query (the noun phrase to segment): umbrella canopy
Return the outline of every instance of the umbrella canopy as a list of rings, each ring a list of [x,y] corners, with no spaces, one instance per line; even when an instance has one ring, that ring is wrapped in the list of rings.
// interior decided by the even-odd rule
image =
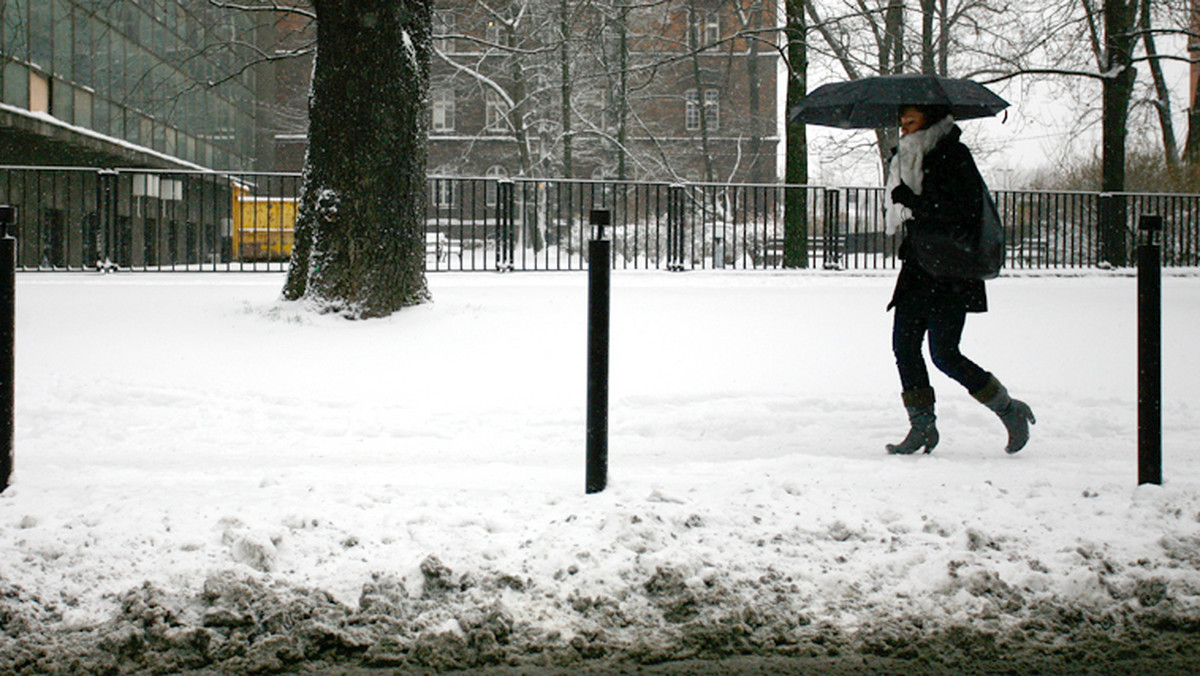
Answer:
[[[1008,106],[1007,102],[982,85],[970,80],[919,74],[898,74],[872,77],[824,85],[809,93],[804,100],[789,111],[789,121],[843,128],[882,128],[898,126],[898,111],[901,105],[935,105],[948,106],[957,120],[993,116]]]

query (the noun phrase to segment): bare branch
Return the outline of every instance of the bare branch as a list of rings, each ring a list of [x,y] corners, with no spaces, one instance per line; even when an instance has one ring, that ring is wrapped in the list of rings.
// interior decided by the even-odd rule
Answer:
[[[223,0],[208,0],[211,5],[219,8],[247,12],[290,13],[300,15],[315,20],[316,16],[315,12],[295,4],[284,4],[274,0],[265,5],[245,4]]]
[[[233,45],[247,48],[258,55],[255,58],[244,62],[237,68],[221,77],[207,82],[207,86],[216,87],[236,79],[255,66],[270,62],[281,61],[305,56],[314,53],[316,49],[316,44],[292,50],[284,50],[274,53],[266,53],[255,45],[241,41],[234,41],[221,46]]]
[[[1045,68],[1022,68],[1016,71],[1000,74],[988,79],[980,79],[981,84],[992,84],[1027,75],[1052,75],[1087,78],[1101,81],[1114,77],[1114,74],[1106,74],[1088,71],[1083,71],[1067,69]],[[980,71],[980,76],[988,71]]]

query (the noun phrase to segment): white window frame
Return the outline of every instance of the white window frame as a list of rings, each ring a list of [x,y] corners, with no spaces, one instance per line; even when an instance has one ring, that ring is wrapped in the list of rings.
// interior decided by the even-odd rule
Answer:
[[[718,43],[720,39],[721,25],[721,18],[719,12],[705,12],[699,9],[693,8],[689,14],[689,29],[691,48],[701,49]]]
[[[502,165],[493,165],[485,171],[485,203],[487,207],[495,207],[497,203],[499,182],[508,177],[507,171]]]
[[[431,127],[432,131],[442,133],[455,131],[456,125],[456,102],[454,89],[447,87],[434,88],[432,95]]]
[[[433,43],[435,48],[443,53],[454,53],[456,45],[454,38],[448,36],[454,34],[457,28],[456,16],[449,12],[434,12],[433,25],[432,29],[433,33]]]
[[[446,178],[442,177],[431,179],[431,198],[434,208],[441,210],[448,210],[452,208],[454,203],[456,181]]]
[[[695,131],[700,129],[699,105],[699,95],[697,89],[688,89],[685,93],[685,128],[690,131]]]
[[[704,18],[701,46],[705,47],[713,45],[720,41],[720,33],[721,29],[720,22],[720,14],[713,12],[706,15]]]
[[[720,90],[716,88],[704,88],[703,93],[703,111],[705,116],[704,125],[707,131],[710,132],[718,130],[720,125]],[[685,126],[688,131],[697,131],[701,129],[700,117],[701,111],[699,89],[688,89],[685,94],[686,105],[685,110]]]
[[[484,132],[497,133],[505,133],[513,131],[507,116],[511,109],[502,96],[493,90],[485,88],[484,92],[485,108],[485,119]]]
[[[715,131],[720,129],[720,90],[716,88],[709,88],[704,90],[704,110],[706,127],[708,131]]]

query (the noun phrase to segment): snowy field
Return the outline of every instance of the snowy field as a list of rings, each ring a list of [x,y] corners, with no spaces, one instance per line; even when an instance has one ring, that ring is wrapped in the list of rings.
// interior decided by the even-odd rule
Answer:
[[[1031,405],[1038,421],[1027,449],[1007,457],[1000,420],[935,371],[942,441],[931,456],[891,457],[883,449],[908,429],[889,346],[892,273],[619,273],[613,276],[610,487],[599,495],[584,495],[586,276],[582,274],[433,274],[434,302],[382,320],[351,322],[278,301],[281,274],[29,274],[19,276],[15,483],[0,496],[0,673],[322,670],[333,665],[428,669],[645,667],[744,654],[782,660],[883,659],[915,672],[1043,657],[1092,668],[1146,654],[1170,662],[1200,653],[1200,281],[1194,269],[1164,279],[1164,486],[1137,486],[1136,280],[1131,273],[1004,277],[988,284],[991,313],[969,317],[962,349]]]

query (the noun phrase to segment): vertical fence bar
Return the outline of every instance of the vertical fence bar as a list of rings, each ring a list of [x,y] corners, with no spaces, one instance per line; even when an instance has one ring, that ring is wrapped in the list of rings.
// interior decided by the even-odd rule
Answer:
[[[498,271],[511,271],[513,267],[513,256],[515,244],[513,240],[513,222],[515,207],[515,196],[514,183],[510,180],[500,180],[497,185],[497,236],[496,267]]]
[[[667,242],[668,256],[667,269],[671,271],[681,271],[685,268],[683,264],[684,242],[684,188],[680,185],[671,185],[668,189],[667,220]]]
[[[704,225],[703,221],[704,213],[704,193],[703,188],[692,186],[684,186],[681,191],[683,198],[683,218],[684,228],[683,232],[686,239],[685,250],[685,256],[693,270],[697,267],[697,260],[703,270],[704,262],[703,240],[701,240],[699,254],[697,250],[697,236],[703,237]],[[691,223],[690,231],[685,225]]]
[[[1138,249],[1138,359],[1139,384],[1138,405],[1138,484],[1162,484],[1161,357],[1161,249],[1162,216],[1142,215],[1140,221],[1140,242]]]
[[[118,173],[114,170],[99,170],[97,174],[97,193],[98,221],[96,235],[97,269],[103,272],[112,272],[115,268],[115,254],[112,248],[116,230],[117,210]]]
[[[569,194],[564,198],[564,188],[569,191],[571,184],[556,183],[554,191],[555,198],[553,227],[555,248],[555,269],[562,270],[562,258],[564,249],[563,230],[563,224],[566,223],[568,232],[569,232],[573,212],[569,201]],[[547,242],[548,250],[547,257],[549,261],[549,242]]]
[[[825,237],[823,259],[823,269],[840,269],[842,265],[838,242],[839,238],[840,204],[840,192],[835,189],[826,189],[825,194]]]
[[[1074,262],[1077,267],[1090,267],[1095,265],[1097,261],[1095,255],[1096,249],[1093,234],[1092,224],[1095,219],[1098,208],[1098,200],[1080,195],[1072,195],[1074,226],[1072,235],[1074,242]]]

